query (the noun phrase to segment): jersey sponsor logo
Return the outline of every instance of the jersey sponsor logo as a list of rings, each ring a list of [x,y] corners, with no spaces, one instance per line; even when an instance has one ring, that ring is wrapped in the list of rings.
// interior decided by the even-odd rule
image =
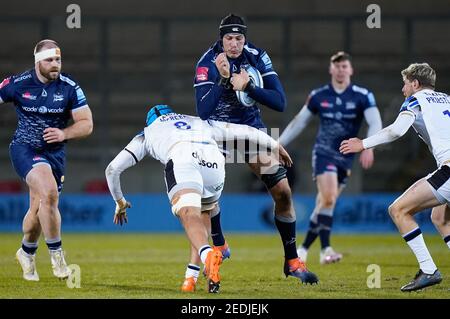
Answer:
[[[10,77],[6,78],[0,83],[0,89],[1,89],[10,83]]]
[[[14,80],[14,83],[20,82],[21,81],[32,77],[32,75],[30,74],[26,74],[28,75],[24,75],[19,77]]]
[[[214,169],[218,169],[218,164],[215,162],[209,162],[200,157],[198,153],[197,152],[193,152],[192,155],[192,157],[196,159],[199,165],[205,167]]]
[[[329,108],[333,107],[333,104],[329,102],[326,100],[325,100],[321,102],[320,105],[321,107],[325,108]]]
[[[53,102],[63,101],[64,99],[64,95],[62,94],[55,93],[53,96]]]
[[[209,68],[207,67],[198,67],[196,73],[196,77],[197,81],[206,81],[208,78],[208,74]]]
[[[22,94],[22,98],[30,100],[36,100],[37,96],[33,95],[32,96],[30,92],[26,92]]]
[[[24,111],[36,113],[45,114],[55,114],[62,113],[64,112],[64,108],[50,109],[45,106],[41,106],[37,107],[31,106],[33,107],[22,106],[22,108]]]

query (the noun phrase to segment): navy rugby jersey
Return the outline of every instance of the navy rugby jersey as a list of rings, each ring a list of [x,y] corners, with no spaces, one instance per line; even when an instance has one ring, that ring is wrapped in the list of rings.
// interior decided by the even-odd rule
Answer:
[[[194,87],[196,92],[197,112],[201,118],[247,125],[257,128],[264,128],[265,126],[261,118],[260,110],[258,106],[258,102],[252,106],[248,107],[241,104],[236,97],[236,93],[232,88],[226,89],[217,85],[220,78],[220,74],[215,64],[215,59],[217,55],[223,52],[222,42],[219,40],[201,57],[196,67],[196,72],[194,80]],[[276,72],[274,71],[271,60],[267,53],[263,50],[258,48],[247,42],[245,45],[241,55],[235,59],[228,58],[230,65],[230,73],[239,73],[241,69],[249,65],[255,67],[260,73],[263,79],[265,91],[258,87],[248,95],[273,109],[277,111],[283,111],[286,103],[286,97],[280,81]]]
[[[351,84],[340,95],[335,91],[331,84],[328,84],[312,91],[308,97],[306,103],[308,109],[314,114],[318,114],[320,118],[320,125],[313,150],[314,154],[330,157],[345,167],[350,167],[354,154],[350,154],[344,155],[339,152],[340,143],[344,140],[357,136],[364,117],[364,111],[371,107],[376,107],[376,102],[373,94],[368,89]]]
[[[68,121],[71,117],[71,111],[86,106],[88,101],[79,85],[62,72],[58,79],[45,84],[39,81],[33,68],[21,74],[6,78],[0,85],[0,98],[5,102],[13,102],[16,108],[16,112],[18,116],[18,125],[12,140],[11,144],[26,144],[38,149],[51,149],[61,147],[64,143],[46,143],[43,138],[43,134],[44,129],[51,127],[63,129],[67,126]]]

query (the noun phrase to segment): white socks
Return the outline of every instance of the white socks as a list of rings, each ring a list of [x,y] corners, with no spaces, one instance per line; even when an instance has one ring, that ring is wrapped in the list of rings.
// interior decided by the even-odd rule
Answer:
[[[420,229],[421,228],[417,228],[412,231],[402,236],[403,237],[415,255],[422,271],[427,274],[433,274],[437,268],[428,250],[424,241],[422,233]]]

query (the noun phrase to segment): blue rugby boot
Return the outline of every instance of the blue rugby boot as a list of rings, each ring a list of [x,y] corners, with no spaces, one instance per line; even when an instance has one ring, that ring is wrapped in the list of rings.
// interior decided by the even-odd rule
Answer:
[[[409,292],[422,289],[426,287],[427,287],[438,284],[442,281],[442,277],[440,272],[436,268],[436,271],[432,274],[427,274],[425,273],[421,270],[419,270],[412,281],[402,287],[401,286],[401,291],[405,292]]]
[[[284,268],[284,273],[286,277],[291,276],[295,277],[300,279],[302,283],[311,284],[318,283],[319,280],[317,276],[313,273],[308,270],[304,262],[299,258],[295,258],[289,260],[285,259]]]

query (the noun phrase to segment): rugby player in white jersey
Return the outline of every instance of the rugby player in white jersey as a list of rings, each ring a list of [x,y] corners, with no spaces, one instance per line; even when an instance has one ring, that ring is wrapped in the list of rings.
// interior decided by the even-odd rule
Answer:
[[[432,208],[431,220],[450,249],[450,98],[447,94],[434,91],[436,76],[435,71],[426,63],[414,63],[401,72],[404,84],[402,91],[406,99],[401,107],[400,112],[394,123],[375,134],[363,140],[352,138],[341,143],[340,151],[344,154],[360,152],[365,149],[369,149],[381,144],[392,142],[405,134],[412,125],[419,136],[428,146],[436,160],[438,169],[415,183],[399,197],[394,202],[389,208],[389,213],[393,221],[418,260],[420,269],[412,281],[400,288],[405,292],[417,290],[433,285],[438,284],[442,281],[442,277],[433,260],[424,241],[421,231],[413,216],[418,212],[428,208]]]
[[[225,173],[224,167],[225,159],[219,149],[217,142],[238,139],[248,139],[252,142],[269,148],[279,154],[282,163],[290,166],[292,161],[286,151],[273,139],[262,131],[248,126],[215,121],[204,121],[199,118],[175,113],[166,105],[156,105],[148,112],[145,130],[137,135],[114,159],[108,166],[105,173],[110,191],[116,203],[116,209],[114,221],[117,225],[127,221],[126,209],[131,207],[123,195],[120,184],[120,175],[126,169],[134,165],[147,155],[159,160],[165,165],[165,179],[168,196],[172,206],[172,213],[178,217],[184,228],[191,245],[195,248],[205,268],[205,273],[208,280],[208,292],[215,293],[219,291],[220,283],[219,268],[222,262],[222,251],[216,247],[211,247],[208,242],[208,228],[201,213],[211,211],[217,204],[224,185]],[[316,276],[306,270],[304,276]]]

